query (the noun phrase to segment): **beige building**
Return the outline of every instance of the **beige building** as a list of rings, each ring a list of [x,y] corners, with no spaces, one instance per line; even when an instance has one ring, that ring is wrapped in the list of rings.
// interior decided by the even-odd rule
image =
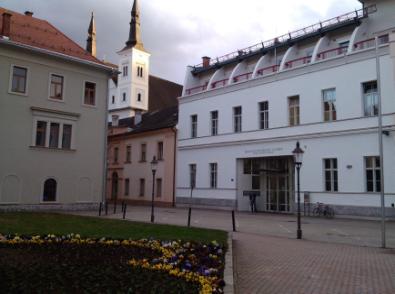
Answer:
[[[141,204],[150,203],[152,198],[153,176],[150,164],[154,157],[157,159],[158,163],[155,175],[155,182],[154,201],[156,205],[169,206],[174,205],[175,189],[174,190],[175,170],[176,130],[178,107],[174,106],[158,111],[146,113],[140,118],[138,115],[131,118],[122,119],[110,128],[108,140],[108,166],[107,189],[108,199],[113,200],[130,202]]]
[[[0,150],[0,208],[21,207],[43,207],[47,208],[84,207],[95,205],[104,198],[105,175],[106,126],[108,82],[112,69],[101,62],[90,53],[95,51],[95,43],[87,44],[91,51],[86,51],[46,21],[35,18],[31,12],[21,14],[0,8],[0,133],[1,137]],[[94,42],[95,38],[89,37],[88,42]],[[95,26],[91,23],[90,34]]]

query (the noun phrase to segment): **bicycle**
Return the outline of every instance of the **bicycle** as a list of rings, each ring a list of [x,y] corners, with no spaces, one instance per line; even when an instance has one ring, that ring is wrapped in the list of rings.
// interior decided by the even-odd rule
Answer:
[[[312,212],[314,216],[318,216],[319,217],[323,216],[327,218],[332,218],[335,216],[335,212],[333,208],[323,203],[317,202],[317,203]]]

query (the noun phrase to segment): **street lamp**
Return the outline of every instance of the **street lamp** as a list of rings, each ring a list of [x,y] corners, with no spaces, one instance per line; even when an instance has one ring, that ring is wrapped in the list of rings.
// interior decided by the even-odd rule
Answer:
[[[158,163],[158,162],[155,156],[154,156],[152,161],[151,162],[151,168],[153,177],[152,188],[152,194],[151,211],[151,223],[155,222],[154,221],[154,201],[155,177],[157,167]]]
[[[296,148],[293,150],[294,160],[295,166],[297,170],[297,201],[298,205],[297,218],[297,239],[302,239],[301,221],[300,200],[300,169],[302,164],[304,151],[300,148],[300,145],[299,140],[296,144]]]

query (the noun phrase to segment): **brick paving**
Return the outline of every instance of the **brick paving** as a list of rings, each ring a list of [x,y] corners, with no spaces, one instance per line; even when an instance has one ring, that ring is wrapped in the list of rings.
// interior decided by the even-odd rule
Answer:
[[[234,233],[233,239],[236,293],[243,294],[263,293],[278,294],[390,294],[395,293],[395,250],[337,244],[258,235],[246,233]]]

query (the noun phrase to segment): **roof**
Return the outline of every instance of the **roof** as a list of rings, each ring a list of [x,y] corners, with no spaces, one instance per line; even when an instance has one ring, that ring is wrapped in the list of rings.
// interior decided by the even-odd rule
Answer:
[[[142,121],[138,125],[134,125],[134,117],[131,117],[119,120],[119,127],[127,127],[132,129],[127,132],[110,136],[111,137],[121,137],[127,135],[139,134],[141,133],[163,129],[168,128],[172,128],[176,126],[178,122],[178,106],[173,106],[162,110],[150,112],[146,113],[142,115]]]
[[[183,87],[179,84],[151,75],[149,77],[149,110],[150,112],[174,106],[178,104],[177,98],[181,96]]]
[[[0,33],[2,29],[3,12],[7,12],[12,15],[11,20],[10,37],[9,39],[13,42],[38,48],[69,56],[87,61],[104,65],[101,61],[96,58],[48,22],[44,20],[31,16],[29,16],[5,9],[0,6]]]

